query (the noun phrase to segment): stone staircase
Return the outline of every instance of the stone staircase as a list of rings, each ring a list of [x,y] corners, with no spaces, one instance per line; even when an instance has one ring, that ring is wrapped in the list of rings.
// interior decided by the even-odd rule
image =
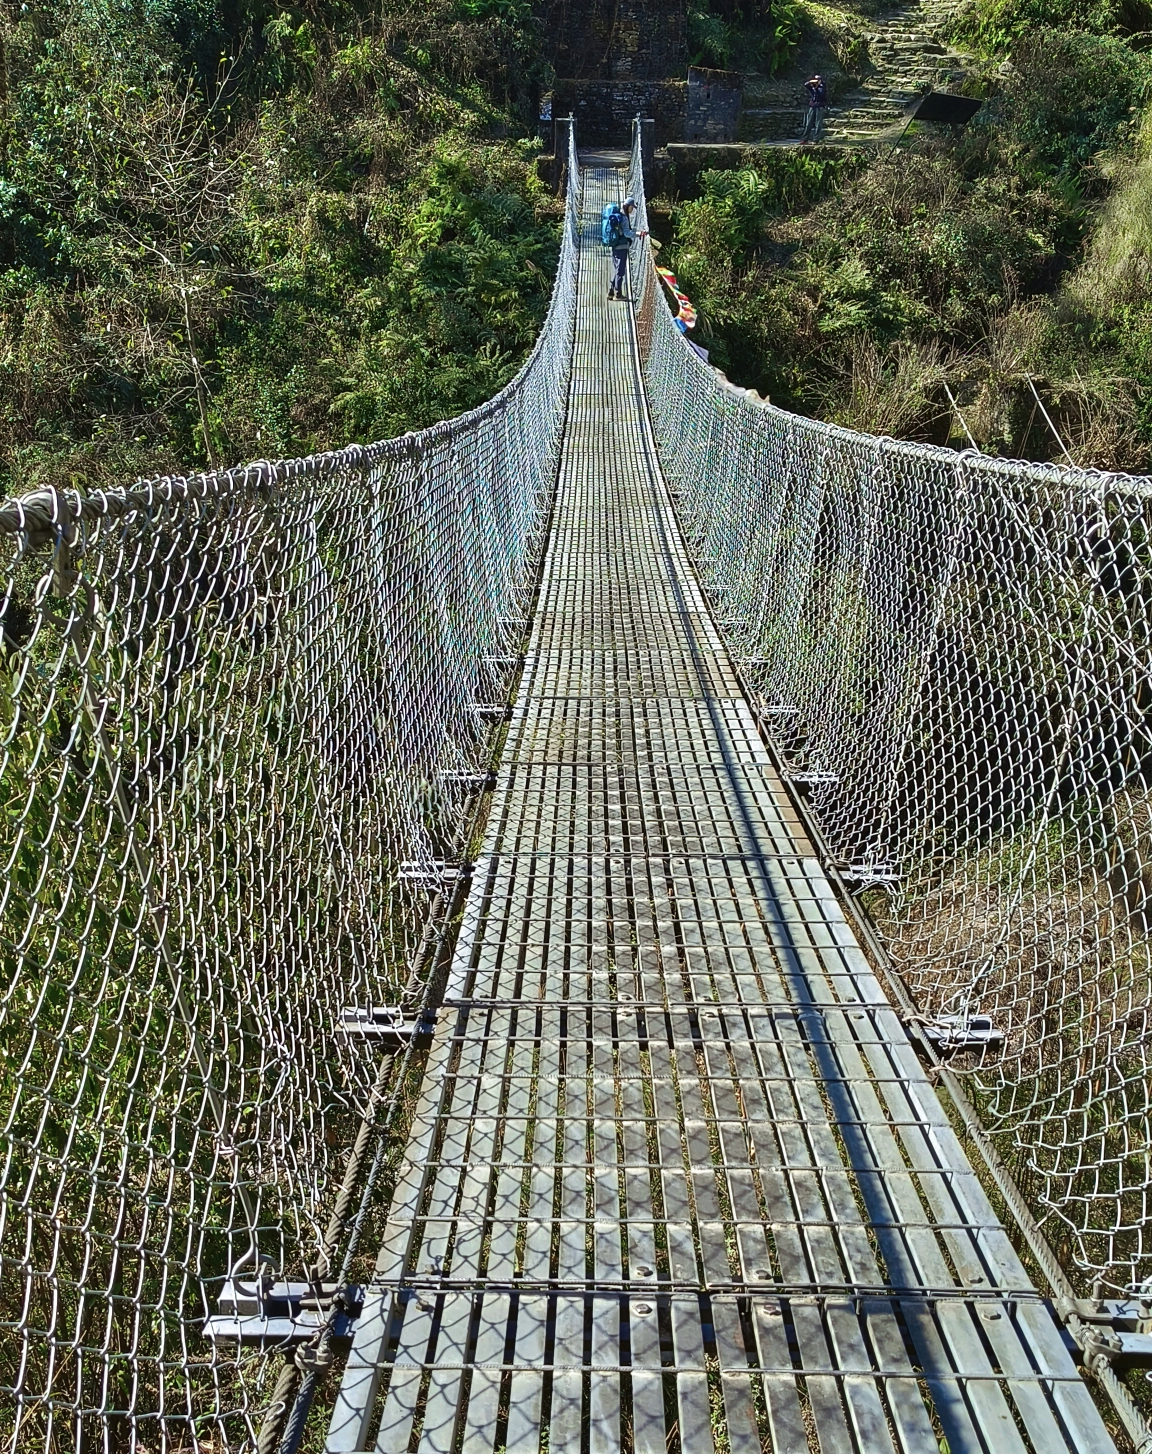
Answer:
[[[955,9],[954,0],[912,0],[882,15],[866,19],[852,17],[868,39],[868,72],[857,83],[829,65],[822,70],[830,84],[832,103],[827,116],[824,140],[844,144],[894,138],[905,125],[907,106],[928,88],[947,89],[964,76],[964,59],[940,38]],[[788,144],[799,139],[805,111],[803,81],[812,71],[795,67],[787,77],[746,83],[746,102],[741,121],[740,140]]]

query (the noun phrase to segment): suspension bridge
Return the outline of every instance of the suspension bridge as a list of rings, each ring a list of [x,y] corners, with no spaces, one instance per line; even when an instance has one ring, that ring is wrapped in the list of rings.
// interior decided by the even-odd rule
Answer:
[[[105,493],[49,492],[5,502],[5,1009],[2,1431],[13,1449],[221,1449],[611,1454],[1116,1450],[1116,1436],[1152,1447],[1130,1376],[1150,1359],[1147,1028],[1152,894],[1148,482],[871,439],[783,413],[723,381],[685,344],[660,296],[644,239],[633,249],[629,303],[609,304],[597,219],[606,200],[644,193],[638,133],[628,169],[580,163],[570,134],[566,219],[551,310],[533,356],[506,391],[474,414],[383,445]]]

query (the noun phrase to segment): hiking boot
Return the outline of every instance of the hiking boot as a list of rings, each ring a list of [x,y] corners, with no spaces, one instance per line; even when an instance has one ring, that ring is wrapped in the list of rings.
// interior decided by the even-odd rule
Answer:
[[[610,288],[607,294],[607,298],[610,302],[615,299],[617,295],[614,289]]]

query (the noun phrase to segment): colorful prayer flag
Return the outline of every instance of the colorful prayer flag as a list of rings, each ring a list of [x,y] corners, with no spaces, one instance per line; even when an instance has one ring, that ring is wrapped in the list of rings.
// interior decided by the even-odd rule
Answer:
[[[676,278],[668,269],[657,266],[656,271],[666,285],[678,304],[678,314],[675,320],[681,331],[685,332],[695,326],[697,319],[696,310],[687,296],[681,291]]]

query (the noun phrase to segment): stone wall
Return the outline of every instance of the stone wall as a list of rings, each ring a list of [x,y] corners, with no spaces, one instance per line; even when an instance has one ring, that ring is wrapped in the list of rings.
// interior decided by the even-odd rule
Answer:
[[[577,145],[628,148],[631,144],[633,119],[638,115],[652,117],[655,123],[655,145],[662,146],[683,136],[687,85],[682,81],[604,81],[556,80],[553,94],[553,117],[575,115]]]
[[[688,143],[727,143],[735,140],[738,135],[743,96],[743,77],[737,73],[692,67],[688,72],[686,111],[683,140]]]
[[[654,119],[656,147],[680,140],[722,142],[736,138],[742,101],[742,77],[733,73],[691,68],[687,84],[681,79],[687,70],[686,0],[536,0],[548,51],[555,70],[551,117],[576,116],[578,145],[620,148],[629,145],[632,119],[639,114]]]
[[[545,0],[539,13],[557,78],[588,81],[658,81],[683,75],[687,59],[685,0]]]

